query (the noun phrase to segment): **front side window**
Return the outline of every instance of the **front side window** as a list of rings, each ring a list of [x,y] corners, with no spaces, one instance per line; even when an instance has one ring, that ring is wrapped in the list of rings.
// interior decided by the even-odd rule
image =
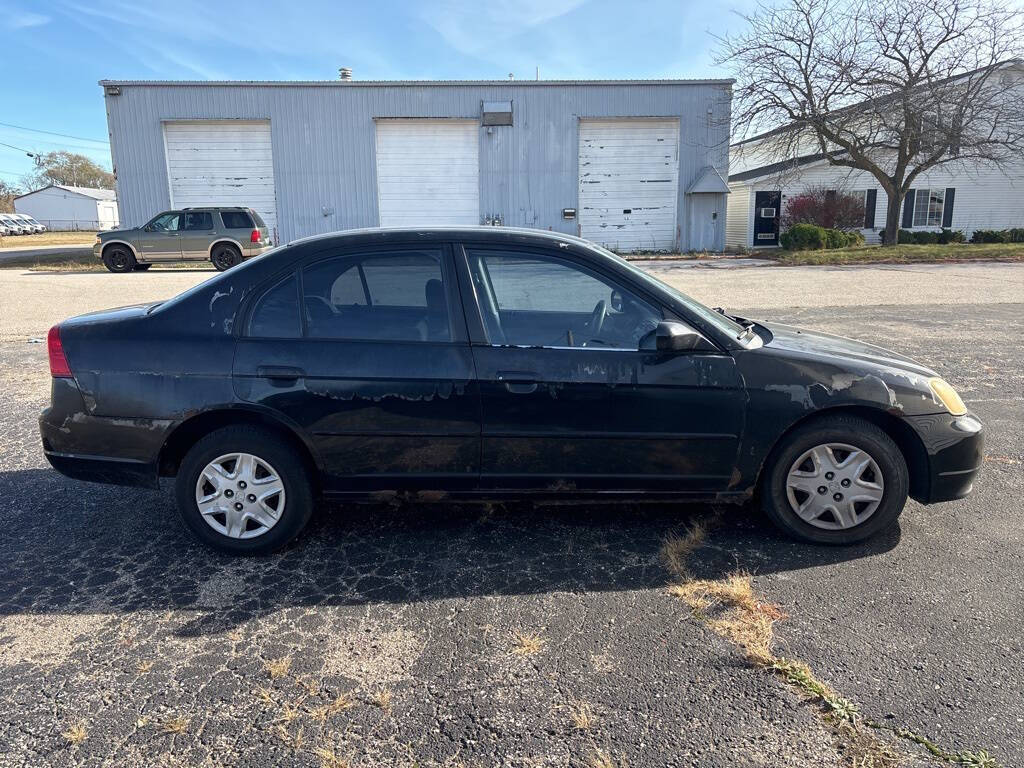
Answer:
[[[298,338],[302,336],[298,297],[297,279],[294,273],[272,287],[257,301],[250,318],[249,331],[250,336],[268,338]]]
[[[471,270],[490,343],[521,346],[638,349],[642,338],[651,332],[663,318],[661,311],[632,292],[571,262],[543,255],[479,251],[470,251],[469,256]]]
[[[916,192],[914,204],[913,227],[936,227],[941,226],[945,193],[945,189],[921,189]]]
[[[448,301],[448,289],[442,265],[442,252],[438,250],[414,250],[339,257],[312,265],[303,270],[303,306],[308,337],[357,340],[446,342],[452,339]]]
[[[184,230],[189,231],[207,231],[213,229],[212,214],[209,212],[189,212],[185,214],[184,226]]]
[[[162,232],[179,231],[180,214],[176,212],[169,212],[156,217],[147,227],[150,231]]]

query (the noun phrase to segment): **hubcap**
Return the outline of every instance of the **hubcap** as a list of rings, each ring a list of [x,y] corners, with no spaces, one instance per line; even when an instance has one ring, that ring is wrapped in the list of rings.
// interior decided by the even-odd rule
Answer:
[[[214,459],[201,472],[196,485],[196,504],[205,522],[218,533],[236,539],[251,539],[267,533],[279,520],[284,511],[286,499],[284,485],[275,469],[265,460],[249,453],[230,453]]]
[[[786,482],[787,498],[794,512],[804,521],[815,527],[831,530],[849,529],[866,521],[877,509],[882,500],[884,492],[884,480],[879,466],[867,452],[852,445],[837,443],[817,445],[803,454],[791,465]]]

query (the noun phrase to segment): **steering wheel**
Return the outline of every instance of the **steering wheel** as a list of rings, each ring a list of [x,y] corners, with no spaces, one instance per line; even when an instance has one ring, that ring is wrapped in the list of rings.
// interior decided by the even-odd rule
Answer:
[[[604,299],[598,301],[587,324],[587,331],[592,340],[596,340],[603,328],[604,323],[607,316],[607,303]]]

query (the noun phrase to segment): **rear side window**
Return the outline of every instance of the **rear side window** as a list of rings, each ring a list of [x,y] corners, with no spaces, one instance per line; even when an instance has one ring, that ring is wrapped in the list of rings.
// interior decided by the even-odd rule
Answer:
[[[442,253],[439,249],[379,253],[330,259],[307,268],[303,272],[303,307],[308,337],[357,340],[446,342],[452,339],[448,301],[449,287],[442,266]]]
[[[249,325],[249,334],[256,337],[275,338],[298,338],[302,335],[299,309],[297,276],[293,274],[270,288],[257,302],[252,313]]]
[[[222,211],[221,216],[225,229],[253,229],[254,227],[252,219],[247,212],[241,211]]]
[[[208,212],[189,212],[185,213],[184,231],[204,231],[213,229],[212,213]]]

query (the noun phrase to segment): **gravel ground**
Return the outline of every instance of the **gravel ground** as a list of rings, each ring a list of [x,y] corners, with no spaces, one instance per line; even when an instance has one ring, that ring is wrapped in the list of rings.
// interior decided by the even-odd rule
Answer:
[[[752,667],[664,590],[669,577],[658,555],[662,540],[707,510],[686,506],[369,505],[324,508],[296,544],[274,557],[240,560],[209,553],[182,531],[168,493],[77,483],[46,468],[34,423],[49,394],[44,345],[24,343],[67,314],[168,295],[199,275],[26,275],[0,270],[3,322],[0,359],[0,515],[0,765],[346,765],[586,766],[600,754],[619,766],[839,766],[851,760],[820,714],[774,677]],[[678,278],[685,290],[753,317],[782,320],[875,341],[931,363],[952,381],[988,426],[988,462],[974,494],[967,500],[926,508],[910,502],[897,531],[861,546],[843,549],[809,547],[784,540],[752,509],[730,510],[691,563],[698,576],[717,577],[739,566],[754,571],[756,588],[790,615],[776,630],[781,652],[803,660],[866,715],[927,736],[951,751],[986,749],[1007,766],[1024,764],[1021,567],[1024,558],[1020,500],[1024,491],[1024,356],[1011,331],[1022,317],[1021,265],[887,269],[691,269]],[[900,740],[908,764],[924,763],[926,752]],[[833,295],[833,307],[812,306],[821,293]],[[652,266],[675,279],[671,263]]]

